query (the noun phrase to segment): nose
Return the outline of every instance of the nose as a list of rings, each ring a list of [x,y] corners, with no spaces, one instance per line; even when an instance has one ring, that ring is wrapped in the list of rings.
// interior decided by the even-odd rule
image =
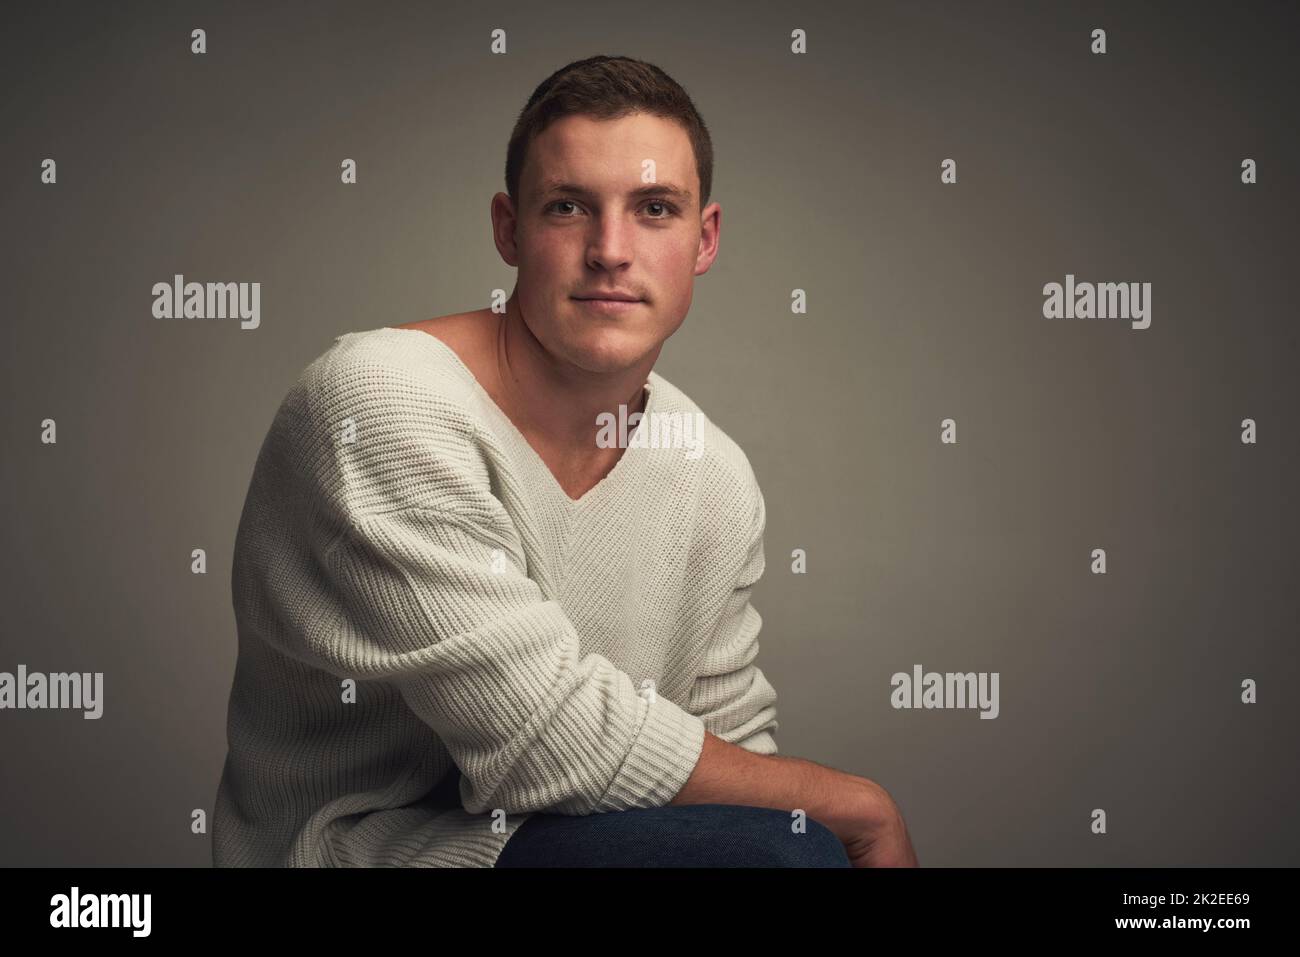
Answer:
[[[604,269],[612,272],[631,263],[631,225],[625,222],[619,216],[602,215],[592,218],[591,233],[589,238],[586,257],[588,266],[594,269]]]

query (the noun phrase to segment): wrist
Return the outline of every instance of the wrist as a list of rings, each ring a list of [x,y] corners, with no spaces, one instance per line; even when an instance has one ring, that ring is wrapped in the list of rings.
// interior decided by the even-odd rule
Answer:
[[[854,785],[849,789],[853,796],[852,804],[853,814],[856,824],[856,833],[860,834],[864,831],[873,831],[889,826],[899,818],[899,811],[891,796],[884,788],[872,780],[858,777],[854,779]]]
[[[843,842],[857,841],[889,826],[898,817],[898,809],[885,789],[869,779],[815,765],[831,774],[822,791],[829,798],[815,811],[809,808],[809,815],[825,825]]]

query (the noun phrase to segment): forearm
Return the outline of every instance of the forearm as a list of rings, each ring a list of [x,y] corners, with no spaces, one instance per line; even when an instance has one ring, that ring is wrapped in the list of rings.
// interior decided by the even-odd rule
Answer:
[[[785,810],[801,809],[811,818],[825,825],[843,841],[860,835],[863,829],[887,820],[894,809],[888,794],[872,781],[796,757],[756,754],[706,732],[702,751],[693,773],[669,805],[715,803],[774,808]]]

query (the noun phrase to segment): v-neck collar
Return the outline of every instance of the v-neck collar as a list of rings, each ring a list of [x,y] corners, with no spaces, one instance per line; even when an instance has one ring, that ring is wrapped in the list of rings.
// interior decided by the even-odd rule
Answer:
[[[626,479],[636,464],[634,460],[643,448],[632,443],[632,438],[641,429],[641,423],[649,419],[658,392],[651,373],[644,385],[647,394],[642,416],[635,427],[628,429],[628,445],[611,470],[595,485],[577,499],[570,497],[541,456],[487,391],[477,377],[454,350],[439,338],[419,328],[383,327],[385,331],[402,333],[410,332],[431,343],[435,349],[446,355],[464,378],[469,381],[505,431],[540,474],[550,496],[560,502],[566,513],[571,515],[584,510],[608,494],[610,489]]]

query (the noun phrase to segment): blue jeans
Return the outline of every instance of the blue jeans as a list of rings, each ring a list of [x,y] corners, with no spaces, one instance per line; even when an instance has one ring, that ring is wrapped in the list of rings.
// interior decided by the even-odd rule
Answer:
[[[494,867],[682,867],[705,868],[764,867],[851,867],[843,844],[825,825],[807,817],[805,833],[794,833],[790,811],[728,804],[697,804],[638,809],[579,816],[536,812],[515,831],[504,847]]]

